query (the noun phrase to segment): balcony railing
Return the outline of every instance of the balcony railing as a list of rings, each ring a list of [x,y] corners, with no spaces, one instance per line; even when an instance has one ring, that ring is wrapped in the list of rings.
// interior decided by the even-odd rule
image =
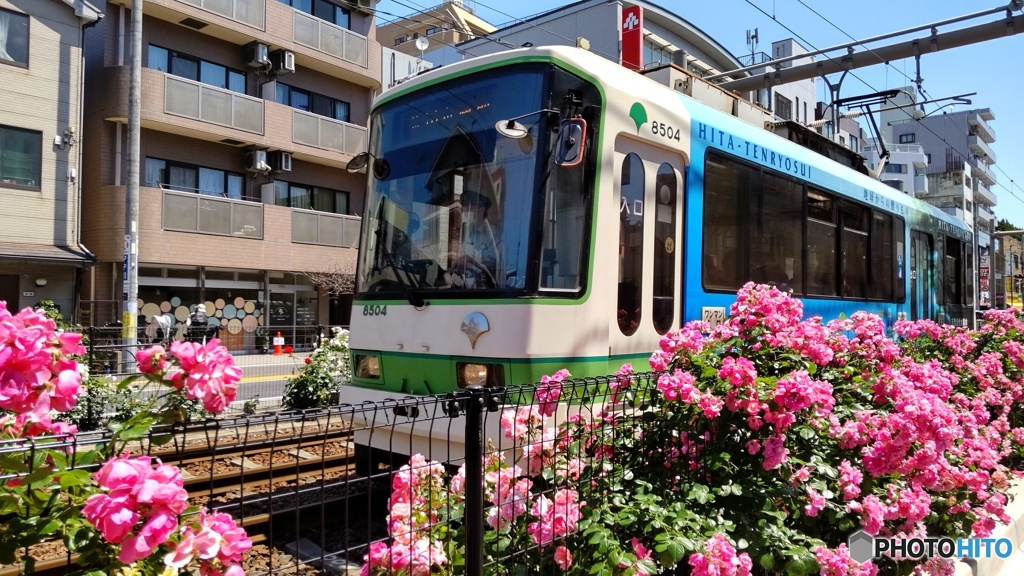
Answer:
[[[293,110],[292,135],[293,142],[355,155],[364,150],[366,145],[366,128],[298,110]]]
[[[320,19],[296,10],[294,16],[293,40],[297,43],[310,47],[363,67],[367,67],[367,38],[351,31]]]
[[[996,157],[994,152],[985,141],[985,140],[976,134],[971,134],[968,138],[968,144],[972,153],[979,156],[983,156],[988,159],[989,163],[996,163]]]
[[[195,193],[170,191],[165,189],[163,195],[162,228],[167,230],[202,233],[256,239],[263,239],[263,205],[259,203],[219,198]]]
[[[263,135],[264,125],[264,100],[173,76],[167,75],[165,79],[165,113],[198,120]]]
[[[992,186],[996,184],[997,180],[995,175],[986,163],[982,160],[978,159],[971,166],[972,173],[985,184],[988,186]]]
[[[968,122],[972,130],[979,134],[987,143],[993,143],[996,139],[996,134],[994,130],[987,122],[983,116],[983,114],[973,114],[968,116]]]
[[[359,217],[296,209],[292,209],[292,242],[301,243],[353,248],[357,247],[361,221]]]
[[[266,9],[265,0],[179,0],[183,2],[253,27],[262,30],[264,29]]]

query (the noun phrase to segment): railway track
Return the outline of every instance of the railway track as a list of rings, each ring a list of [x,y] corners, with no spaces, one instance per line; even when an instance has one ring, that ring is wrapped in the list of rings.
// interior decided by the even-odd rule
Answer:
[[[355,475],[355,448],[351,441],[351,425],[336,418],[268,423],[246,420],[242,426],[220,423],[190,429],[174,437],[170,444],[160,447],[151,442],[137,444],[132,453],[146,453],[182,469],[190,505],[200,505],[230,514],[245,528],[255,545],[275,546],[275,534],[300,533],[304,522],[318,510],[321,525],[344,518],[343,525],[351,517],[366,519],[370,513],[369,497],[373,484],[370,479]],[[61,543],[57,541],[33,546],[29,551],[37,560],[33,573],[48,576],[68,573],[76,568]],[[23,572],[23,565],[0,567],[0,576],[12,576]],[[379,493],[387,493],[386,486]]]

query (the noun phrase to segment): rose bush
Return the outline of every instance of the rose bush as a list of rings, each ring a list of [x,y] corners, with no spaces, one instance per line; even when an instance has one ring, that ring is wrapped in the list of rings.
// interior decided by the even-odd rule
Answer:
[[[803,316],[802,303],[773,287],[749,284],[740,291],[727,320],[713,329],[696,321],[666,335],[650,361],[657,382],[647,387],[625,366],[599,403],[552,424],[558,401],[578,394],[563,371],[542,381],[530,405],[505,409],[500,420],[505,438],[516,441],[514,465],[493,450],[485,463],[485,556],[490,568],[518,573],[544,569],[591,575],[650,574],[673,568],[698,576],[746,576],[754,570],[792,575],[953,574],[949,560],[918,562],[888,556],[861,564],[851,559],[845,541],[857,529],[884,536],[987,536],[1005,516],[1008,462],[1021,456],[1024,325],[1015,311],[989,313],[978,331],[902,320],[888,332],[881,318],[864,312],[829,322]],[[390,523],[391,543],[377,542],[367,556],[364,575],[456,573],[462,564],[465,523],[482,521],[464,517],[464,471],[446,480],[443,467],[416,456],[394,476]]]
[[[210,413],[219,413],[234,399],[242,373],[226,350],[216,339],[204,345],[174,341],[169,352],[158,346],[137,352],[141,380],[158,388],[141,409],[125,421],[112,423],[109,439],[100,445],[75,442],[76,427],[55,419],[55,414],[72,410],[81,394],[84,369],[73,357],[84,353],[79,334],[63,331],[41,311],[26,309],[12,315],[0,301],[0,447],[8,447],[0,455],[0,564],[23,563],[30,572],[35,561],[25,549],[46,539],[60,538],[88,574],[174,574],[184,567],[204,575],[233,576],[242,574],[241,554],[253,544],[229,516],[188,507],[181,471],[145,455],[130,455],[125,449],[128,442],[142,440],[154,425],[175,423],[183,418],[181,407],[185,400],[199,402]],[[118,391],[138,393],[136,376],[119,383]],[[32,449],[19,452],[10,449],[28,444]]]
[[[337,395],[342,383],[351,379],[351,371],[348,338],[348,331],[339,327],[333,327],[330,338],[322,338],[318,346],[311,355],[304,359],[304,364],[297,375],[290,379],[285,388],[282,399],[282,403],[286,409],[304,409],[328,406]]]

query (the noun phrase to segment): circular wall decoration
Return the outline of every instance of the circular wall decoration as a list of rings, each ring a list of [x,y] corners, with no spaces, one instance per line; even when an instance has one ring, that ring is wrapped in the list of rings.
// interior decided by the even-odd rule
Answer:
[[[171,311],[172,307],[171,303],[167,301],[164,301],[159,304],[159,307],[160,311],[166,313]]]
[[[234,299],[233,303],[236,308],[241,308],[243,307],[245,303],[245,299],[244,298],[239,296]]]
[[[244,311],[249,314],[253,314],[255,310],[256,305],[254,301],[247,301],[244,305]]]
[[[225,303],[224,299],[220,298],[215,301],[215,308],[220,309],[224,308],[225,304]]]
[[[181,299],[178,297],[172,297],[170,301],[171,306],[176,307],[180,306],[181,304]]]
[[[159,304],[153,303],[147,303],[141,307],[140,314],[144,315],[149,320],[156,316],[161,314],[161,308]]]
[[[237,334],[241,332],[243,326],[241,320],[236,318],[229,321],[227,327],[228,332],[232,334]]]
[[[190,313],[188,308],[184,306],[178,306],[174,312],[174,316],[177,320],[181,322],[185,322],[189,317]]]
[[[242,318],[242,326],[244,331],[249,333],[254,332],[257,328],[259,323],[257,318],[253,316],[249,315]]]

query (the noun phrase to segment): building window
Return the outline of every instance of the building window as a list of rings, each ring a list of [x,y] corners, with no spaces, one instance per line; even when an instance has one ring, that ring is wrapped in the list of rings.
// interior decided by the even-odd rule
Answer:
[[[223,197],[238,200],[253,200],[244,194],[244,178],[243,174],[216,169],[174,162],[162,159],[146,157],[144,186],[146,186]]]
[[[26,188],[40,190],[42,147],[42,132],[0,125],[0,186]]]
[[[275,205],[338,214],[348,214],[348,193],[320,187],[291,183],[277,179],[274,183],[275,193]]]
[[[0,9],[0,62],[24,67],[28,67],[29,27],[29,17],[24,14],[3,9]]]
[[[448,25],[441,26],[437,26],[428,28],[425,35],[430,35],[443,32],[448,29]]]
[[[401,36],[394,39],[394,45],[397,46],[404,43],[408,40],[408,36]]]
[[[246,94],[246,76],[244,72],[226,67],[216,63],[154,45],[149,45],[147,57],[147,67],[223,89]]]
[[[618,292],[617,307],[617,323],[623,335],[630,336],[637,332],[642,314],[643,274],[643,247],[645,176],[644,164],[638,155],[631,153],[623,160],[619,203],[620,207]]]
[[[323,20],[344,28],[350,28],[350,14],[349,10],[326,0],[278,0],[281,2],[294,8],[295,10],[306,13]]]
[[[926,163],[929,165],[931,165],[931,155],[930,153],[926,153]]]
[[[856,136],[850,135],[850,149],[855,153],[859,153],[859,140]]]
[[[276,91],[276,102],[301,110],[345,122],[350,122],[350,103],[316,93],[296,88],[279,82]]]
[[[653,42],[649,40],[645,40],[643,46],[643,61],[644,67],[656,66],[671,63],[671,52],[664,46]]]
[[[912,133],[906,134],[899,134],[899,144],[910,144],[916,142],[916,134]]]
[[[792,101],[783,95],[776,93],[775,98],[775,115],[784,120],[792,120]]]
[[[884,172],[888,173],[907,174],[907,164],[890,163],[886,165]]]
[[[846,144],[846,140],[845,136],[840,135],[839,137],[839,141],[840,145],[845,146]]]

